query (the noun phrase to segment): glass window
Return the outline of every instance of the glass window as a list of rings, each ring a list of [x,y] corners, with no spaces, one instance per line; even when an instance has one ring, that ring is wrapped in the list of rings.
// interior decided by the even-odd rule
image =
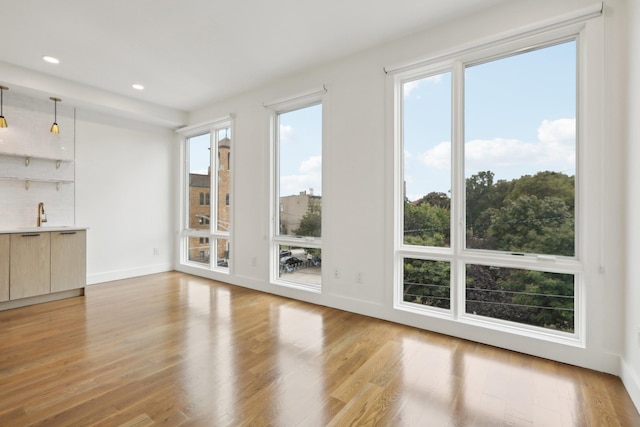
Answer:
[[[230,122],[226,121],[213,126],[206,132],[185,138],[185,148],[188,165],[186,180],[188,184],[185,193],[187,197],[185,204],[185,239],[186,255],[183,262],[192,265],[222,271],[228,271],[230,256],[231,204],[229,195],[231,190],[231,168],[229,163],[231,147],[231,131]],[[212,248],[214,255],[212,260],[211,253]],[[213,249],[209,243],[213,242]],[[217,172],[212,174],[212,170]]]
[[[449,68],[398,77],[396,87],[402,130],[397,153],[402,159],[397,202],[402,208],[402,217],[397,218],[402,234],[396,237],[399,271],[395,294],[396,308],[450,316],[454,319],[493,321],[497,324],[575,336],[579,279],[583,267],[576,251],[576,194],[577,170],[578,40],[573,38],[518,50],[484,58],[479,54],[470,62],[454,59]],[[548,260],[559,260],[552,271],[548,271]]]
[[[403,103],[404,173],[404,244],[411,245],[445,247],[450,247],[450,228],[451,160],[451,72],[446,72],[419,79],[407,81],[402,84]]]
[[[282,280],[313,286],[320,286],[321,282],[321,249],[317,248],[301,247],[297,246],[279,245],[278,249],[279,259],[279,269],[278,278]]]
[[[565,256],[575,256],[576,93],[576,41],[562,43],[466,67],[465,72],[464,157],[466,189],[466,244],[468,248]]]
[[[279,283],[301,285],[306,288],[319,289],[321,276],[322,194],[322,104],[314,103],[305,107],[276,112],[274,116],[276,125],[275,140],[276,164],[274,168],[276,172],[276,185],[274,189],[275,222],[274,227],[274,277]],[[282,255],[290,251],[291,255]]]
[[[302,236],[321,237],[322,168],[322,105],[314,105],[305,108],[278,114],[278,139],[279,167],[278,192],[280,205],[278,234],[289,236]]]
[[[466,313],[567,332],[574,332],[575,323],[574,316],[575,297],[574,292],[574,275],[528,270],[469,264],[466,268]]]
[[[410,303],[423,305],[440,308],[448,310],[451,308],[451,292],[450,284],[451,280],[450,271],[450,263],[443,261],[437,261],[409,258],[404,258],[403,295],[403,301]]]

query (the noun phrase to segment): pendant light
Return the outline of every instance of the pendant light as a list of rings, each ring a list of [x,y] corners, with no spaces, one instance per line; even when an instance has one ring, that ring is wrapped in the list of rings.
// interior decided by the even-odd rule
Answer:
[[[60,98],[50,97],[50,98],[54,103],[54,121],[51,127],[50,132],[54,134],[59,134],[60,132],[59,127],[57,123],[57,103],[62,101],[61,100]]]
[[[3,115],[3,94],[4,90],[8,90],[10,88],[3,86],[0,85],[0,128],[7,128],[8,126],[7,122],[4,116]]]

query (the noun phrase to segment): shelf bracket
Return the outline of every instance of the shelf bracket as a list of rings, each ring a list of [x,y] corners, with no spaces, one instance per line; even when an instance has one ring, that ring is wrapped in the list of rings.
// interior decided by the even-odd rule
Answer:
[[[29,156],[25,157],[25,167],[28,167],[30,163],[31,159],[31,157],[27,157]]]
[[[25,190],[29,190],[31,183],[31,181],[30,180],[26,180],[25,183]]]
[[[56,190],[59,191],[61,184],[61,182],[56,182]]]
[[[59,169],[62,161],[60,160],[56,160],[56,169]]]

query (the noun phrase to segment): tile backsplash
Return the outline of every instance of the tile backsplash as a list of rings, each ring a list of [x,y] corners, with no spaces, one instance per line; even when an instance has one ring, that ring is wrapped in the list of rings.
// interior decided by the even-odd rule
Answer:
[[[74,107],[64,105],[64,100],[57,105],[57,122],[60,128],[60,135],[51,134],[49,130],[54,119],[54,103],[46,98],[36,99],[9,90],[4,93],[4,115],[8,123],[8,128],[0,129],[0,229],[36,226],[38,202],[44,202],[48,221],[46,225],[75,225],[75,163],[75,128]]]

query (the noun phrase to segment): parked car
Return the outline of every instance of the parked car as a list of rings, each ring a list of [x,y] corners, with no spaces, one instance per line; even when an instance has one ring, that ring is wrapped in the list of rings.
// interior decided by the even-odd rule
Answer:
[[[303,261],[296,257],[290,256],[287,256],[280,258],[280,263],[281,265],[290,266],[297,266],[303,263]]]

